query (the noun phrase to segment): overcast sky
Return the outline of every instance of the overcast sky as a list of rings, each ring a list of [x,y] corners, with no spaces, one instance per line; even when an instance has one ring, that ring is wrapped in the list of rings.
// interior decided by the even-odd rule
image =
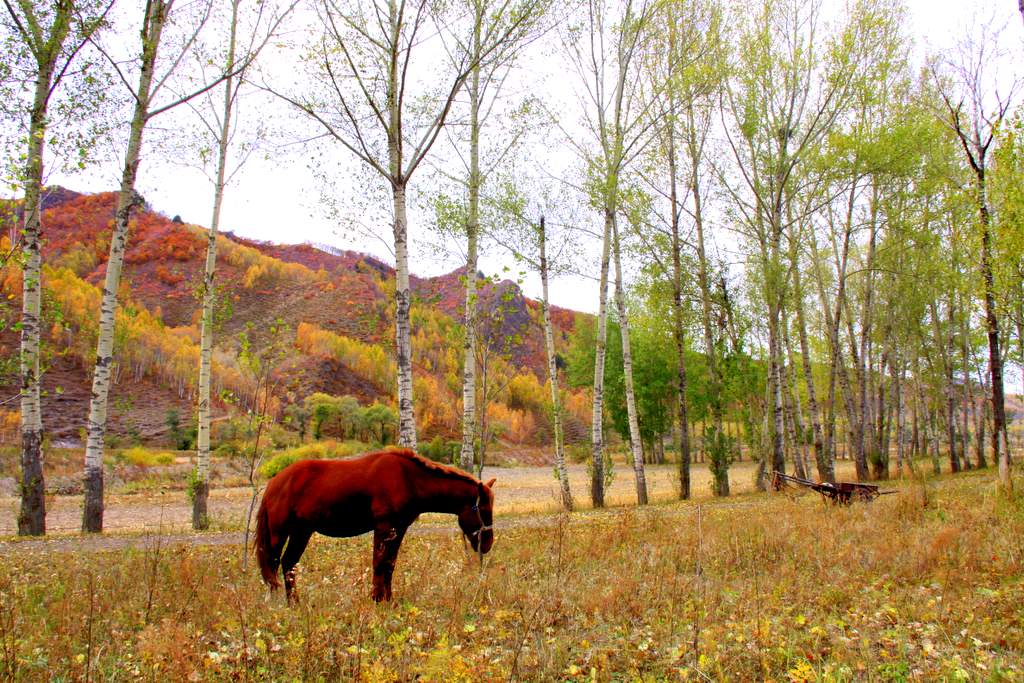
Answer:
[[[252,238],[277,242],[311,242],[367,252],[394,263],[386,245],[389,238],[389,225],[380,225],[381,240],[352,235],[350,231],[341,231],[319,206],[322,186],[310,169],[311,149],[295,147],[276,153],[271,161],[255,156],[250,159],[227,192],[222,218],[222,229]],[[955,0],[907,0],[918,55],[951,48],[958,33],[973,21],[995,17],[1006,25],[1005,38],[1024,46],[1024,26],[1014,0],[967,2]],[[203,173],[180,165],[154,161],[153,155],[144,159],[138,180],[139,190],[157,210],[202,225],[209,225],[213,190]],[[445,256],[436,249],[438,238],[423,231],[422,217],[411,217],[412,247],[411,270],[418,275],[437,275],[459,266],[460,253],[453,244]],[[552,286],[552,303],[582,311],[595,311],[597,304],[597,282],[586,277],[564,276]],[[561,60],[546,58],[531,60],[538,72],[531,74],[531,83],[544,92],[564,94],[568,89],[565,79],[573,76]],[[50,178],[55,182],[83,191],[116,190],[120,169],[113,163],[76,176]],[[495,248],[483,257],[480,269],[490,273],[499,272],[510,260]],[[352,164],[338,145],[328,145],[324,151],[338,162],[339,170]],[[339,193],[359,191],[346,173],[339,171],[335,184]],[[528,295],[538,297],[540,284],[535,277],[527,277],[523,285]],[[597,268],[596,257],[582,261],[578,268],[592,272]],[[1004,71],[1014,71],[1014,64],[1006,64]]]

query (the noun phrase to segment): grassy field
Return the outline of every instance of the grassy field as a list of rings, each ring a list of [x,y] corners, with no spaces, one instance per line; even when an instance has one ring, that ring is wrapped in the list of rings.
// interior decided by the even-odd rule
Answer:
[[[395,578],[395,603],[379,606],[370,601],[369,540],[314,538],[300,566],[301,607],[288,609],[279,595],[269,600],[251,561],[244,565],[241,547],[166,546],[148,549],[54,554],[43,550],[9,552],[0,566],[0,678],[14,680],[429,680],[433,681],[534,680],[1023,680],[1024,669],[1024,500],[997,494],[991,471],[901,485],[899,494],[847,508],[826,507],[814,496],[748,494],[726,501],[663,504],[546,518],[521,517],[511,528],[502,529],[482,573],[454,533],[413,535],[404,545]]]

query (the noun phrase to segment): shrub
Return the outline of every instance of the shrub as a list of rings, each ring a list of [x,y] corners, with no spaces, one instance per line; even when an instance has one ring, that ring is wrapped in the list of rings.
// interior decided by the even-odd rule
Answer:
[[[119,462],[141,467],[151,467],[161,465],[169,465],[173,464],[175,460],[175,456],[168,452],[155,452],[140,446],[137,446],[120,451],[115,458]]]
[[[240,442],[236,441],[226,441],[219,444],[214,450],[214,455],[223,458],[237,458],[242,452],[242,446]]]
[[[155,275],[158,280],[167,285],[172,286],[176,285],[184,280],[184,276],[179,273],[170,270],[161,264],[156,267],[155,271]]]
[[[432,441],[419,445],[418,452],[423,456],[437,462],[449,463],[453,462],[455,455],[459,452],[461,445],[459,442],[444,439],[438,435]]]
[[[218,442],[227,441],[240,441],[252,438],[256,434],[248,420],[244,417],[235,416],[227,420],[220,420],[213,423],[213,439]]]
[[[182,428],[179,415],[176,409],[172,408],[167,411],[165,418],[165,423],[168,427],[168,438],[173,448],[177,450],[194,450],[197,445],[197,437],[198,427],[196,418],[194,416],[191,423],[187,428]]]
[[[300,460],[307,459],[300,456],[292,450],[279,453],[261,465],[259,469],[260,474],[268,479],[272,478],[278,473],[292,464]]]
[[[592,455],[592,450],[589,443],[581,444],[568,444],[566,447],[566,452],[571,462],[578,463],[590,462]]]
[[[708,456],[708,466],[712,474],[711,489],[716,496],[729,496],[729,488],[728,469],[734,460],[737,449],[735,441],[722,431],[711,428],[706,430],[703,437],[705,449]]]
[[[287,448],[295,446],[299,443],[299,437],[297,433],[287,429],[277,424],[271,424],[268,430],[267,436],[271,444],[275,448]]]
[[[363,442],[355,440],[348,440],[337,445],[333,455],[330,457],[339,458],[343,458],[364,453],[370,450],[369,445]]]
[[[363,452],[367,449],[366,444],[356,441],[337,442],[332,440],[315,442],[302,445],[279,452],[260,467],[260,473],[265,477],[270,478],[289,465],[300,460],[323,459],[339,459]]]

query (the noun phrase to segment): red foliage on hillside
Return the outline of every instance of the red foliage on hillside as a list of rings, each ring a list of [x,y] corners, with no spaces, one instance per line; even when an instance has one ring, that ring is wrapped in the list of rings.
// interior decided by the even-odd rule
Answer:
[[[393,268],[372,256],[306,244],[281,245],[244,239],[227,232],[219,238],[217,278],[234,312],[218,335],[218,346],[231,355],[238,333],[252,322],[250,337],[256,345],[274,321],[280,318],[296,330],[301,323],[378,348],[390,356],[393,346]],[[152,325],[196,334],[199,306],[194,293],[204,265],[208,232],[204,228],[174,221],[145,207],[142,201],[132,217],[124,267],[123,300],[154,313]],[[451,322],[462,320],[464,301],[464,267],[435,278],[411,277],[416,307],[432,311],[413,327],[422,351],[415,359],[420,390],[432,394],[437,405],[424,407],[423,419],[443,430],[450,429],[457,406],[457,372],[461,349],[451,342]],[[81,194],[62,188],[47,188],[43,217],[43,261],[53,268],[66,268],[83,280],[98,287],[104,279],[117,193]],[[486,311],[500,305],[508,309],[496,329],[486,331],[495,345],[508,338],[519,339],[512,349],[511,367],[531,371],[542,384],[546,378],[546,359],[538,303],[523,296],[517,284],[506,280],[480,287],[480,307]],[[288,393],[300,397],[313,391],[356,395],[361,401],[391,400],[388,390],[330,354],[310,354],[297,351],[288,364]],[[88,369],[77,366],[64,368],[60,381],[67,385],[62,404],[74,402],[67,414],[78,412],[88,393]],[[574,326],[576,313],[553,307],[552,313],[561,346]],[[9,211],[0,216],[1,227],[12,228],[18,212]],[[148,428],[157,428],[155,413],[146,420]],[[527,419],[510,416],[510,425]],[[183,376],[177,382],[195,382]]]
[[[228,331],[240,330],[242,321],[271,321],[279,317],[294,325],[302,320],[372,344],[390,341],[390,298],[381,285],[393,277],[394,269],[370,255],[303,244],[275,244],[245,239],[228,233],[223,236],[232,243],[255,251],[276,261],[308,268],[306,277],[283,278],[274,273],[259,281],[248,261],[239,264],[221,254],[218,263],[218,280],[232,288],[236,315]],[[195,320],[197,304],[191,292],[199,279],[205,256],[205,229],[173,221],[144,208],[133,215],[124,273],[134,298],[154,311],[158,306],[167,325],[187,325]],[[56,188],[44,216],[45,236],[44,257],[47,262],[67,265],[88,281],[97,285],[104,275],[117,194],[112,192],[87,195]],[[522,335],[529,339],[513,356],[542,375],[544,364],[542,345],[529,330],[539,318],[539,303],[523,297],[516,284],[507,280],[497,284],[485,283],[480,289],[480,305],[486,310],[503,303],[511,309],[501,332]],[[411,277],[415,295],[422,303],[460,321],[464,304],[463,267],[434,278]],[[575,313],[552,307],[553,323],[565,335],[574,328]],[[253,280],[250,287],[240,286],[248,277]]]

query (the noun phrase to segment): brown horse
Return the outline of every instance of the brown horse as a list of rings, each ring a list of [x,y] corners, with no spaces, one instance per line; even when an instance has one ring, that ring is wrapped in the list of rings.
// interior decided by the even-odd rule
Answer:
[[[374,531],[372,598],[376,601],[391,600],[391,580],[399,549],[407,529],[423,512],[456,513],[460,527],[475,552],[487,553],[493,544],[493,479],[486,484],[460,470],[424,459],[410,450],[396,450],[372,453],[348,460],[309,460],[293,463],[273,477],[266,488],[257,516],[255,550],[262,577],[272,590],[280,587],[277,574],[279,566],[283,571],[286,595],[289,602],[296,598],[294,569],[314,532],[333,537],[351,537]]]

